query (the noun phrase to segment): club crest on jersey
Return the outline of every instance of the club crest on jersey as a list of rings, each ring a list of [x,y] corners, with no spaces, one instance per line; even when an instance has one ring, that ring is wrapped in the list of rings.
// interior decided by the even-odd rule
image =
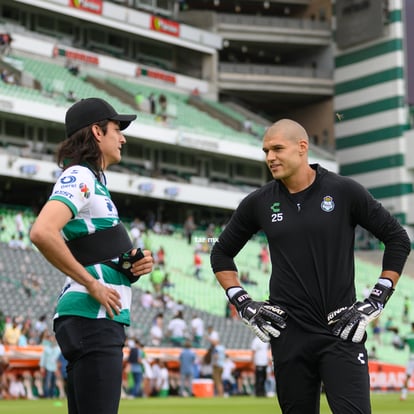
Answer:
[[[330,196],[325,196],[321,204],[321,209],[326,212],[330,212],[334,210],[335,206],[335,204],[332,197]]]

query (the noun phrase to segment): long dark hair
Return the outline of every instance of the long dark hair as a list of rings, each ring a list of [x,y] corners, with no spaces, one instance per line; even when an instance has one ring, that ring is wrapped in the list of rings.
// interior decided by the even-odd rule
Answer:
[[[71,136],[64,140],[57,149],[56,158],[58,166],[64,170],[74,165],[87,164],[94,172],[97,177],[99,177],[102,170],[102,153],[92,131],[92,126],[97,125],[101,128],[104,134],[107,132],[108,120],[104,120],[90,125],[76,132]]]

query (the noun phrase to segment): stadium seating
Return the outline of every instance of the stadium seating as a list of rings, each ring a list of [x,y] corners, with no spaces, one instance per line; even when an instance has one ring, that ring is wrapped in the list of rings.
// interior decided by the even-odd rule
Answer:
[[[248,349],[253,338],[251,332],[238,320],[231,320],[225,317],[226,299],[223,291],[216,281],[210,267],[208,252],[203,254],[202,274],[203,280],[198,280],[194,277],[193,262],[193,254],[196,243],[189,245],[180,231],[176,231],[173,235],[150,234],[151,249],[156,252],[162,246],[165,251],[165,270],[169,273],[170,281],[175,285],[167,290],[175,301],[182,301],[184,305],[184,319],[189,323],[194,313],[198,313],[204,321],[206,326],[211,325],[219,332],[226,347],[234,349]],[[0,295],[0,310],[11,316],[22,315],[34,319],[46,313],[51,321],[56,298],[62,286],[64,276],[47,262],[35,249],[23,250],[10,249],[7,245],[7,241],[14,233],[14,216],[17,211],[3,206],[0,210],[6,230],[1,234],[0,255],[0,290],[8,293]],[[149,276],[143,276],[133,287],[133,309],[129,333],[140,337],[144,343],[149,344],[149,333],[153,319],[160,309],[155,308],[145,309],[140,306],[140,297],[145,290],[153,291]],[[248,286],[249,294],[258,299],[266,298],[269,275],[258,269],[258,254],[262,240],[258,237],[247,244],[236,259],[236,263],[241,271],[249,271],[251,276],[259,284]],[[383,316],[380,320],[380,326],[384,327],[385,320],[391,317],[402,335],[409,331],[410,325],[402,321],[404,295],[414,290],[414,279],[404,274],[395,293],[389,302]],[[392,332],[381,332],[381,345],[377,344],[369,328],[367,343],[368,350],[375,346],[377,351],[377,355],[381,361],[400,364],[406,364],[407,352],[403,350],[396,350],[391,343]],[[380,267],[358,257],[358,251],[355,265],[357,294],[358,299],[362,299],[364,289],[374,284],[380,272]],[[26,283],[29,272],[40,280],[40,286],[29,291]],[[173,312],[167,310],[164,314],[164,327],[173,316]],[[25,215],[25,222],[28,227],[35,217],[28,211]],[[372,256],[375,263],[380,263],[381,251],[373,251]],[[204,233],[198,233],[195,237],[202,237]]]
[[[234,140],[248,144],[256,145],[257,141],[251,135],[239,132],[227,126],[187,103],[188,95],[159,88],[141,83],[134,82],[124,79],[111,76],[107,79],[109,82],[130,93],[134,96],[140,91],[144,96],[149,96],[151,92],[158,96],[163,93],[166,96],[171,113],[172,124],[178,127],[187,128],[193,132],[206,133],[209,135],[223,137],[228,140]],[[224,105],[217,104],[222,110]]]
[[[96,96],[111,101],[118,110],[126,113],[137,110],[134,108],[87,81],[87,72],[75,76],[61,64],[16,54],[11,57],[26,72],[32,75],[42,85],[42,90],[1,83],[0,88],[1,92],[13,96],[34,101],[64,106],[69,105],[66,95],[69,91],[73,91],[77,99],[92,96]],[[164,94],[167,98],[169,110],[169,126],[178,127],[192,131],[252,145],[257,145],[257,139],[248,133],[236,131],[188,103],[188,94],[170,91],[163,88],[114,76],[109,76],[104,80],[131,94],[132,99],[139,92],[146,96],[152,92],[157,96]],[[208,104],[214,106],[231,117],[241,120],[242,116],[232,109],[218,102],[207,100]],[[156,116],[142,111],[140,117],[140,122],[152,124],[157,124]],[[263,127],[254,125],[259,134],[264,131]],[[102,73],[96,75],[102,78]]]

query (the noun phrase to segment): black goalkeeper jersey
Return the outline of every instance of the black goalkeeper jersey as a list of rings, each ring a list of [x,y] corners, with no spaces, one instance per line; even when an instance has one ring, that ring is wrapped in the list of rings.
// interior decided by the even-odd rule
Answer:
[[[401,273],[410,249],[410,241],[406,232],[393,216],[362,186],[353,180],[328,171],[317,164],[312,166],[316,171],[316,178],[312,185],[300,193],[290,194],[284,185],[278,180],[274,180],[248,195],[240,204],[212,250],[211,261],[214,272],[226,270],[236,270],[233,259],[251,237],[260,230],[266,234],[272,263],[272,271],[269,283],[270,301],[285,308],[290,318],[295,319],[304,329],[314,332],[330,332],[327,323],[327,315],[339,308],[351,305],[356,299],[354,280],[354,249],[355,227],[359,224],[384,243],[385,248],[382,266],[384,270],[392,270]],[[379,275],[372,275],[372,281],[374,284]]]

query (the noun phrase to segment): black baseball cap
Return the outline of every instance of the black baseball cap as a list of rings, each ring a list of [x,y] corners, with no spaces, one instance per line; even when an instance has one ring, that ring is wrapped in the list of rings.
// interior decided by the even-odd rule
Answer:
[[[115,110],[109,103],[102,99],[93,97],[83,99],[74,104],[67,110],[65,118],[66,133],[68,138],[69,137],[79,130],[87,126],[103,120],[108,120],[119,121],[120,129],[122,130],[128,127],[131,122],[136,119],[136,115],[128,115],[118,114]]]

